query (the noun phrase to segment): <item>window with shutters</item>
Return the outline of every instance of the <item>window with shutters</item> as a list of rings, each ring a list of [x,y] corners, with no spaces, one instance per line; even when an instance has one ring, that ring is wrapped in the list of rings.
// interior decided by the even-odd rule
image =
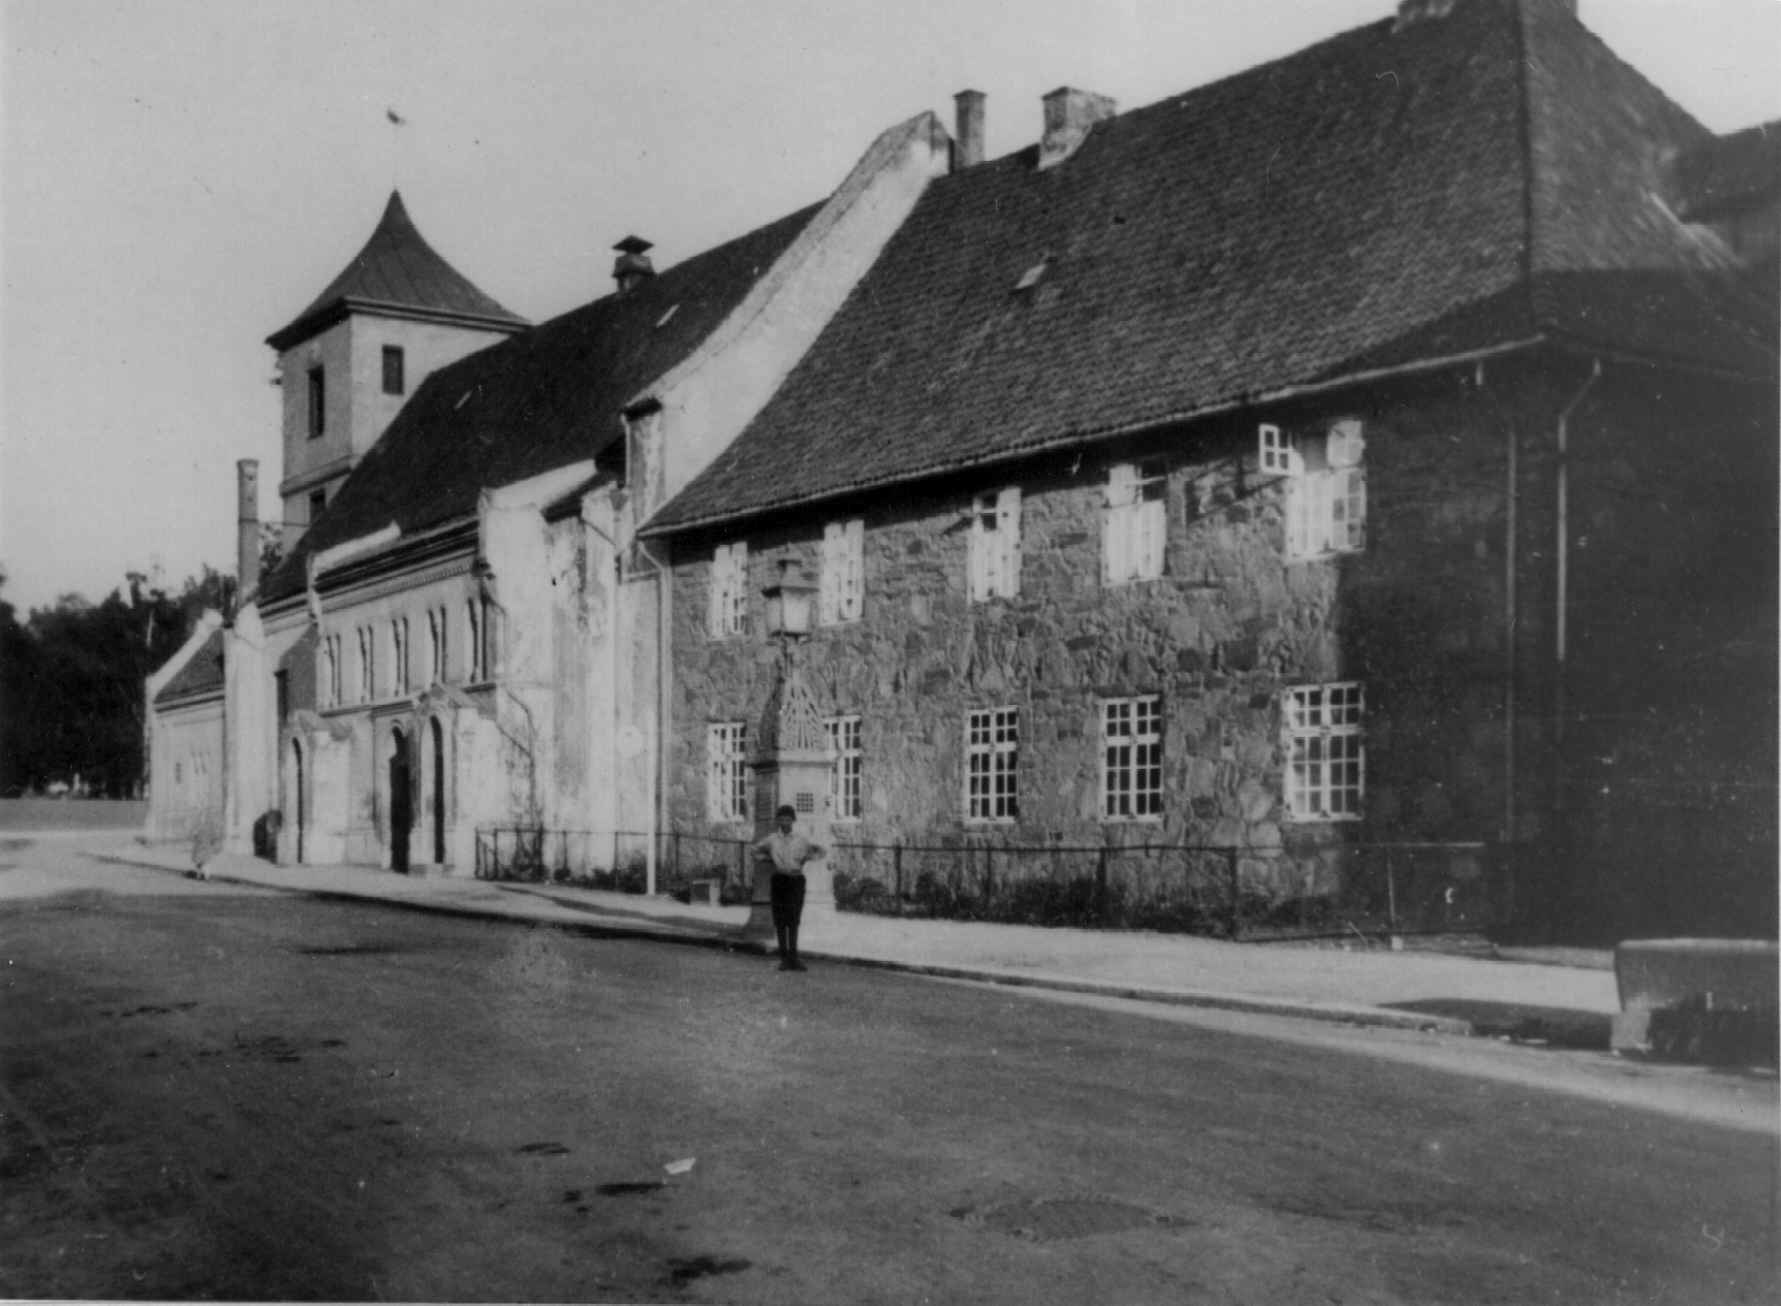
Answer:
[[[1288,810],[1295,820],[1359,820],[1363,812],[1365,751],[1363,727],[1365,690],[1360,682],[1327,683],[1286,689],[1283,702],[1283,734],[1287,763],[1284,786]]]
[[[1287,478],[1286,525],[1286,556],[1291,559],[1306,559],[1364,550],[1367,507],[1364,425],[1357,419],[1342,419],[1313,435],[1299,436],[1266,423],[1259,428],[1258,464],[1262,472]]]
[[[966,818],[970,821],[1013,821],[1018,815],[1018,709],[1012,706],[970,711],[967,716],[966,745]]]
[[[747,542],[740,541],[716,547],[711,572],[709,596],[708,629],[712,638],[723,638],[746,633],[748,604],[747,583]]]
[[[1140,820],[1162,816],[1162,732],[1161,699],[1155,695],[1104,701],[1102,707],[1102,817],[1107,820]]]
[[[713,821],[743,821],[748,819],[748,780],[746,760],[746,724],[742,722],[712,723],[708,728],[708,811]]]
[[[974,496],[969,547],[970,599],[974,602],[1018,596],[1020,576],[1020,520],[1021,492],[1018,487],[1008,487],[998,491]]]
[[[828,625],[859,621],[863,610],[863,519],[827,523],[824,533],[819,582],[819,623]]]
[[[1138,462],[1116,463],[1109,468],[1103,536],[1104,577],[1108,584],[1117,584],[1156,578],[1162,576],[1166,523],[1166,465],[1160,458]]]

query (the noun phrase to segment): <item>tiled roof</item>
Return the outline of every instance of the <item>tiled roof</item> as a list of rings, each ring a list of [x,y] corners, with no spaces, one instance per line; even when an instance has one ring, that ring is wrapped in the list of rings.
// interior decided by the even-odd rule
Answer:
[[[1553,335],[1773,373],[1773,327],[1763,348],[1761,307],[1726,291],[1701,243],[1653,200],[1666,148],[1705,139],[1704,131],[1610,52],[1555,0],[1459,0],[1445,16],[1370,24],[1256,69],[1101,123],[1063,165],[1038,172],[1034,148],[936,180],[821,338],[743,435],[649,524],[651,533],[709,523],[978,464],[1219,408],[1292,387]],[[1688,309],[1677,322],[1628,320],[1627,308],[1655,297]],[[1016,287],[1040,263],[1045,269],[1027,290]]]
[[[519,330],[527,323],[476,287],[432,249],[410,219],[399,193],[393,191],[378,225],[362,250],[313,302],[297,318],[267,339],[274,349],[284,349],[331,324],[351,308],[385,309],[428,317],[439,317],[501,329]]]
[[[316,551],[375,532],[394,521],[404,536],[474,514],[480,490],[520,481],[594,456],[622,434],[621,407],[649,382],[682,360],[717,327],[817,211],[813,205],[644,280],[628,293],[611,294],[433,373],[411,398],[288,558],[261,588],[268,602],[303,589],[306,558]]]
[[[224,686],[224,632],[219,628],[210,635],[187,662],[155,696],[156,705],[167,705],[179,700],[222,694]]]
[[[1704,218],[1781,196],[1781,119],[1707,141],[1684,152],[1675,163],[1679,211],[1687,218]]]

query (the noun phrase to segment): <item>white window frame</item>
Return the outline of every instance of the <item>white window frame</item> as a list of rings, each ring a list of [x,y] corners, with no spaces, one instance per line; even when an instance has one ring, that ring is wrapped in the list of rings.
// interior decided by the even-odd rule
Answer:
[[[1103,575],[1107,584],[1116,585],[1153,579],[1162,576],[1167,527],[1167,464],[1161,457],[1112,464],[1109,468],[1103,529]]]
[[[1286,505],[1286,557],[1297,561],[1365,550],[1367,503],[1364,422],[1346,417],[1332,422],[1314,437],[1303,439],[1270,423],[1258,427],[1258,466],[1263,473],[1288,478]]]
[[[1298,821],[1353,821],[1362,819],[1365,794],[1365,695],[1362,681],[1346,681],[1287,687],[1282,697],[1282,739],[1286,762],[1283,786],[1289,818]]]
[[[1101,716],[1101,809],[1103,821],[1161,821],[1163,814],[1163,724],[1161,696],[1146,695],[1135,697],[1103,700]]]
[[[819,623],[826,626],[860,621],[863,611],[863,518],[828,522],[824,529],[819,582]]]
[[[1021,517],[1021,490],[1017,485],[974,496],[972,503],[969,548],[969,596],[972,603],[1017,596],[1019,592],[1021,563],[1020,537]]]
[[[746,634],[748,607],[747,574],[747,541],[736,541],[717,546],[714,552],[710,578],[708,628],[711,638],[720,639]]]
[[[1014,705],[967,711],[965,738],[965,820],[971,823],[1013,823],[1019,816],[1019,710]]]
[[[740,822],[748,820],[747,727],[745,721],[711,723],[708,727],[707,811],[714,822]]]
[[[861,717],[856,715],[827,718],[823,723],[829,751],[833,760],[830,786],[831,820],[835,822],[855,822],[862,818],[862,784]]]

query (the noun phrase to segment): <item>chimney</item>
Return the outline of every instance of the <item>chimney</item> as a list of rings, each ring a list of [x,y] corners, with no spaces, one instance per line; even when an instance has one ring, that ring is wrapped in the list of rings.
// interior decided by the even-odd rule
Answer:
[[[1117,103],[1109,97],[1065,86],[1042,97],[1044,126],[1038,166],[1042,170],[1055,166],[1070,157],[1082,144],[1095,124],[1113,118],[1117,112]]]
[[[620,294],[628,293],[644,280],[654,275],[654,268],[646,253],[653,243],[631,234],[612,247],[620,253],[613,266],[613,274]]]
[[[1394,33],[1422,21],[1446,18],[1455,5],[1455,0],[1400,0],[1393,26]]]
[[[238,460],[238,533],[236,610],[240,608],[259,585],[258,463],[256,459]]]
[[[958,171],[983,163],[985,148],[985,115],[986,97],[984,93],[976,90],[962,90],[955,95],[956,127],[953,162],[953,170]]]

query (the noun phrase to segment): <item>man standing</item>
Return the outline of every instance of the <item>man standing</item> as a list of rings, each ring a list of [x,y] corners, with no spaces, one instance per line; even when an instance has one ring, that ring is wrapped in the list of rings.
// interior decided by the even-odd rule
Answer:
[[[774,868],[770,883],[770,901],[782,971],[806,971],[798,955],[798,935],[806,887],[804,864],[825,854],[823,849],[793,832],[796,820],[795,808],[783,804],[776,811],[777,830],[753,845],[756,857],[770,860]]]

